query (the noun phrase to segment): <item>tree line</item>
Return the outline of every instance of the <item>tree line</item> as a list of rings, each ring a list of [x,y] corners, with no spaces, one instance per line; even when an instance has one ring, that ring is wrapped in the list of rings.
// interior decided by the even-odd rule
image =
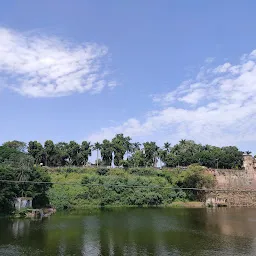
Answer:
[[[172,146],[168,141],[161,147],[152,141],[141,143],[132,141],[131,137],[118,134],[111,140],[104,139],[101,144],[100,142],[93,144],[85,140],[80,144],[74,141],[54,143],[52,140],[47,140],[43,145],[37,141],[31,141],[27,144],[19,141],[10,141],[3,143],[3,147],[16,149],[22,152],[26,153],[34,159],[35,164],[42,164],[51,167],[74,166],[85,166],[88,162],[93,150],[97,151],[97,157],[95,163],[98,166],[110,166],[113,162],[115,166],[122,166],[126,168],[133,167],[160,167],[164,166],[168,167],[187,166],[196,163],[211,168],[241,168],[243,160],[243,153],[235,146],[220,147],[198,144],[191,140],[182,140],[178,143]]]

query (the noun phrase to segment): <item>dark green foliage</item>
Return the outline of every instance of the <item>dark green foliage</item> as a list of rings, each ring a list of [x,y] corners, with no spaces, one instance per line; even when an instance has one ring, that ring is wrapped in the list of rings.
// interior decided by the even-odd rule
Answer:
[[[108,173],[109,169],[105,168],[99,168],[97,171],[98,174],[101,175],[106,175]]]
[[[75,165],[77,166],[82,165],[83,160],[82,157],[80,150],[80,145],[74,141],[70,141],[68,147],[68,151],[69,161],[71,165]]]
[[[83,207],[84,204],[100,206],[109,205],[135,205],[140,206],[165,205],[177,200],[203,200],[204,192],[189,190],[180,190],[185,187],[206,188],[214,185],[213,177],[205,174],[203,168],[198,165],[214,168],[225,168],[229,169],[242,167],[243,153],[235,147],[219,147],[197,144],[193,141],[187,140],[182,140],[172,147],[167,141],[161,149],[153,142],[145,142],[142,149],[139,143],[131,143],[131,138],[118,133],[112,141],[103,140],[102,144],[96,143],[92,149],[97,150],[97,165],[104,166],[110,166],[113,158],[115,165],[123,167],[118,169],[100,168],[81,168],[86,164],[91,153],[92,145],[86,141],[79,144],[72,140],[68,143],[62,142],[55,144],[51,140],[47,140],[43,145],[36,141],[30,141],[26,150],[26,143],[18,141],[9,141],[0,146],[0,179],[23,181],[50,181],[49,172],[55,181],[70,182],[82,182],[83,186],[65,186],[55,185],[49,190],[52,184],[6,183],[0,182],[0,212],[10,212],[13,208],[13,199],[18,196],[32,196],[34,206],[38,207],[52,203],[59,208]],[[186,171],[179,167],[171,171],[154,169],[158,160],[161,168],[163,164],[168,167],[190,166]],[[37,166],[42,163],[46,168],[34,167],[34,162]],[[101,153],[101,159],[99,162],[99,153]],[[48,196],[51,198],[49,203]]]
[[[182,188],[199,188],[197,189],[206,188],[210,188],[214,186],[215,182],[215,180],[213,176],[204,173],[202,167],[198,165],[191,165],[189,169],[180,173],[179,176],[178,181],[176,184],[180,186]],[[204,200],[204,194],[206,194],[202,191],[188,190],[186,193],[188,198],[191,200]]]
[[[7,213],[12,211],[14,206],[13,204],[16,197],[26,196],[35,198],[33,202],[38,208],[44,206],[49,203],[46,194],[47,190],[51,187],[51,184],[42,184],[20,183],[16,183],[0,182],[0,212],[4,212]],[[0,179],[2,180],[23,181],[27,181],[50,182],[50,178],[49,174],[45,171],[38,168],[26,169],[9,167],[9,166],[0,165]]]
[[[124,137],[124,135],[122,134],[117,134],[112,140],[112,144],[114,155],[114,163],[116,166],[120,166],[122,165],[122,161],[126,152],[131,152],[132,150],[132,145],[130,142],[131,138],[129,137]]]
[[[34,159],[32,156],[25,153],[19,151],[13,148],[11,148],[4,146],[0,146],[0,165],[8,166],[10,167],[24,169],[33,167]]]
[[[169,142],[165,142],[162,147],[157,146],[155,142],[144,142],[142,149],[139,142],[131,143],[131,137],[126,137],[122,134],[118,134],[110,141],[105,139],[101,144],[97,142],[92,146],[90,142],[84,141],[80,144],[74,141],[68,143],[62,142],[55,144],[51,140],[47,140],[44,144],[44,148],[38,141],[30,141],[28,145],[28,152],[35,160],[36,165],[42,163],[47,166],[54,167],[67,166],[82,166],[86,165],[91,155],[92,149],[97,151],[97,155],[96,164],[102,166],[111,166],[113,159],[115,167],[121,166],[125,168],[138,167],[156,167],[157,165],[169,167],[186,166],[196,163],[211,168],[238,169],[242,167],[243,157],[243,152],[239,151],[237,147],[231,146],[219,148],[214,146],[197,144],[191,140],[182,140],[177,144],[172,147]],[[25,151],[26,145],[24,142],[14,141],[4,143],[5,148],[16,149],[20,152]]]
[[[146,165],[146,161],[145,154],[141,151],[137,150],[129,159],[128,161],[129,161],[131,167],[145,167]]]
[[[112,159],[113,148],[112,143],[108,140],[105,139],[101,145],[101,154],[103,162],[104,165],[109,166],[111,165]]]
[[[36,164],[45,163],[45,154],[43,146],[39,142],[35,141],[30,141],[28,145],[28,152],[35,160],[35,162]]]
[[[132,195],[128,197],[127,202],[128,205],[132,205],[141,206],[145,205],[150,206],[157,206],[162,204],[163,202],[163,198],[161,194],[162,193],[152,192],[139,192],[137,193]]]
[[[159,174],[157,173],[161,173],[162,172],[152,168],[129,168],[129,170],[128,170],[130,174],[133,174],[141,176],[156,176]]]
[[[143,142],[144,150],[146,166],[154,166],[156,158],[157,158],[157,153],[158,147],[155,142],[145,142],[144,144]]]
[[[46,166],[55,166],[56,156],[57,152],[56,151],[55,146],[52,140],[48,140],[46,141],[45,142],[44,147],[45,163]]]
[[[63,209],[64,206],[70,208],[74,207],[81,208],[88,206],[124,205],[143,206],[148,206],[167,205],[175,201],[199,200],[203,199],[202,194],[180,189],[184,187],[191,186],[198,188],[209,187],[214,186],[214,178],[204,172],[203,168],[197,165],[191,165],[188,169],[183,171],[179,169],[171,171],[163,170],[156,170],[152,168],[131,168],[127,170],[121,169],[112,169],[102,168],[85,170],[81,173],[73,172],[69,173],[57,172],[53,172],[53,177],[54,181],[69,182],[76,182],[80,181],[83,186],[65,186],[65,190],[61,185],[54,185],[49,192],[50,200],[54,206]]]
[[[93,147],[93,150],[96,150],[97,154],[96,163],[98,168],[99,163],[100,165],[101,160],[99,158],[99,152],[101,149],[101,144],[98,142],[96,142]]]
[[[56,154],[54,160],[55,165],[53,166],[64,166],[68,164],[69,156],[68,152],[68,148],[69,144],[64,142],[60,142],[56,144],[55,145],[55,152]]]
[[[160,180],[158,179],[141,177],[133,175],[127,176],[119,176],[111,175],[107,176],[87,175],[82,179],[82,184],[86,186],[87,185],[88,191],[84,194],[83,198],[93,202],[98,202],[99,206],[109,205],[113,204],[114,205],[149,205],[147,206],[155,205],[159,205],[163,203],[164,197],[167,199],[168,195],[163,191],[159,191],[159,186],[166,186],[171,185],[162,178]],[[139,186],[148,186],[144,188],[140,188]],[[171,202],[172,198],[168,198],[171,199],[165,201]]]
[[[10,213],[13,209],[14,205],[13,204],[15,198],[19,191],[19,185],[14,183],[0,182],[0,212],[3,213]],[[3,180],[13,180],[17,179],[16,174],[11,167],[1,166],[0,167],[0,179]]]
[[[89,143],[91,142],[83,141],[81,145],[81,152],[83,164],[84,166],[88,161],[89,156],[91,156],[91,151],[92,145]]]
[[[9,163],[18,158],[20,158],[21,152],[18,151],[12,148],[4,146],[0,146],[0,164]]]
[[[10,213],[13,209],[14,205],[14,199],[17,197],[26,196],[35,198],[34,203],[38,206],[43,206],[47,203],[47,199],[46,192],[50,188],[51,184],[36,184],[28,183],[25,181],[40,182],[50,182],[50,176],[45,170],[41,168],[37,168],[33,167],[34,160],[31,155],[22,152],[17,149],[4,146],[0,147],[0,179],[2,180],[19,181],[19,183],[0,182],[0,212],[6,213]]]
[[[237,147],[232,146],[228,147],[223,147],[221,148],[209,145],[203,146],[192,141],[182,140],[171,149],[170,153],[166,153],[163,157],[163,161],[165,162],[168,167],[187,166],[194,163],[198,163],[201,165],[211,168],[224,168],[228,169],[237,168],[241,168],[243,160],[243,152],[239,151]]]
[[[10,141],[3,143],[3,146],[6,147],[14,149],[17,151],[21,152],[25,152],[27,147],[26,143],[24,142],[19,141],[15,140],[14,141]]]

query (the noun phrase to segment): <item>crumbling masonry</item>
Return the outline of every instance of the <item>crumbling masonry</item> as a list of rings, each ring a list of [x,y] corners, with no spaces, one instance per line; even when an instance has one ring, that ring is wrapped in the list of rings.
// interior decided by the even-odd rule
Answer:
[[[206,204],[208,205],[219,206],[224,205],[230,207],[256,207],[256,159],[249,155],[244,155],[243,170],[208,170],[211,174],[215,176],[216,180],[216,184],[215,189],[220,189],[223,191],[213,191],[206,193]]]

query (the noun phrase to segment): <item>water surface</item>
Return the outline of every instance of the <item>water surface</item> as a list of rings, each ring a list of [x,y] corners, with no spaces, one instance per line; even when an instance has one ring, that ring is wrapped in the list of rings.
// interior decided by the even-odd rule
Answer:
[[[229,209],[225,208],[213,209],[164,209],[154,208],[152,209],[130,209],[92,210],[68,213],[59,213],[41,221],[0,219],[0,255],[13,255],[17,256],[22,255],[133,255],[238,255],[256,255],[256,209]]]

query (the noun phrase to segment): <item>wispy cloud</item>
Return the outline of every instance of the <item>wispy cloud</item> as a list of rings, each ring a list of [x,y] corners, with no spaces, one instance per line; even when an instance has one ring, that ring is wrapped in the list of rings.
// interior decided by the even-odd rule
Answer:
[[[59,38],[45,36],[37,34],[20,33],[9,29],[0,27],[0,77],[4,78],[6,88],[9,88],[23,95],[34,97],[54,97],[68,95],[74,93],[82,93],[86,92],[99,93],[106,87],[112,88],[116,86],[116,82],[109,78],[108,61],[108,51],[107,47],[93,43],[77,44],[65,41]]]
[[[154,102],[165,103],[160,109],[151,111],[145,114],[144,120],[130,119],[120,125],[101,129],[98,133],[92,134],[89,138],[95,141],[104,138],[110,138],[116,133],[124,133],[127,135],[131,135],[140,139],[146,136],[152,136],[156,139],[176,141],[180,139],[192,139],[204,143],[210,143],[216,145],[225,145],[248,141],[256,141],[255,131],[256,127],[256,51],[247,55],[243,56],[239,64],[235,65],[228,63],[212,68],[208,68],[202,67],[195,79],[185,81],[173,91],[155,97]]]
[[[205,59],[205,63],[209,64],[213,62],[214,62],[215,58],[213,57],[209,57]]]

